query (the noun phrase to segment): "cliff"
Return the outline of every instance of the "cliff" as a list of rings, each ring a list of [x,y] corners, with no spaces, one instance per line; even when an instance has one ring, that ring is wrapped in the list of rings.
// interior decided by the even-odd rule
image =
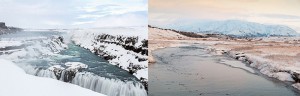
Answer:
[[[21,28],[13,27],[6,26],[5,22],[0,22],[0,35],[5,34],[12,33],[20,31],[22,31],[22,29]]]

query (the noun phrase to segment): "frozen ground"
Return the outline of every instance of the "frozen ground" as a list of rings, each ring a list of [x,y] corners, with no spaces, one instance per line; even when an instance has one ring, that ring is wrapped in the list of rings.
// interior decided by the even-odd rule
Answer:
[[[48,78],[37,77],[32,75],[26,74],[23,69],[20,68],[10,61],[2,59],[0,59],[1,64],[0,65],[0,76],[4,77],[3,79],[2,77],[0,84],[3,87],[0,87],[0,96],[105,96],[105,95],[89,90],[73,84],[63,82]]]

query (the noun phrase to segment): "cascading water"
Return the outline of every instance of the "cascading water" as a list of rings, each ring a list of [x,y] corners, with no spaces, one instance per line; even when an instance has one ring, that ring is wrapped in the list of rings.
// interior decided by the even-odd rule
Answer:
[[[0,55],[2,57],[10,60],[16,63],[20,67],[25,70],[25,73],[41,77],[51,78],[65,82],[72,83],[91,90],[111,96],[147,96],[147,93],[144,87],[137,78],[130,74],[128,72],[110,64],[105,60],[85,49],[77,46],[71,43],[67,45],[65,44],[61,33],[45,32],[27,32],[22,33],[18,33],[14,34],[2,35],[3,39],[11,40],[10,38],[15,38],[13,40],[18,40],[22,42],[25,46],[14,53],[8,54],[4,54]],[[26,35],[22,34],[32,34],[30,38]]]
[[[110,79],[103,77],[101,77],[89,72],[80,72],[73,74],[68,74],[66,73],[70,73],[73,71],[63,70],[60,75],[62,77],[57,78],[57,75],[52,71],[48,69],[36,68],[32,68],[34,67],[27,66],[25,71],[29,74],[41,77],[44,77],[51,78],[66,82],[71,82],[69,83],[75,84],[88,89],[110,96],[147,96],[147,93],[144,87],[141,83],[137,82],[130,81],[126,82],[120,80],[114,79]],[[72,78],[70,80],[70,77],[74,77]]]
[[[147,96],[147,92],[145,91],[144,87],[141,83],[135,82],[129,81],[131,82],[124,82],[120,80],[111,79],[103,78],[105,77],[96,76],[90,73],[82,72],[84,73],[77,73],[72,81],[72,83],[92,90],[98,92],[105,94],[109,96]]]

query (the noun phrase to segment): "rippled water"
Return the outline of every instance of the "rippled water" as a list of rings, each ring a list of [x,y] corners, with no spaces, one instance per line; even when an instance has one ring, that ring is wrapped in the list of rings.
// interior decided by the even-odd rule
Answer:
[[[220,62],[220,61],[225,60],[234,60],[229,58],[221,56],[215,56],[211,55],[200,46],[189,46],[187,47],[181,47],[167,48],[155,51],[154,55],[157,60],[157,63],[150,65],[149,76],[149,96],[299,96],[300,94],[296,89],[289,87],[288,83],[284,83],[278,80],[266,77],[262,75],[256,70],[252,71],[246,70],[239,68],[234,68]],[[240,62],[235,64],[244,64]]]

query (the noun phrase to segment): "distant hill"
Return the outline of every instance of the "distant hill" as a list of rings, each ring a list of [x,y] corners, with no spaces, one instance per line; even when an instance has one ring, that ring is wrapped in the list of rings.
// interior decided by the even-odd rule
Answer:
[[[19,31],[22,31],[23,29],[15,27],[11,27],[5,26],[7,25],[3,22],[0,22],[0,35],[3,34],[11,33]]]
[[[197,22],[186,24],[188,23],[177,23],[170,25],[165,26],[165,28],[178,30],[180,31],[197,32],[215,34],[219,34],[230,35],[248,37],[256,37],[275,36],[297,36],[300,34],[291,28],[287,26],[281,25],[268,25],[251,22],[236,20],[227,20],[225,21],[211,21]]]

